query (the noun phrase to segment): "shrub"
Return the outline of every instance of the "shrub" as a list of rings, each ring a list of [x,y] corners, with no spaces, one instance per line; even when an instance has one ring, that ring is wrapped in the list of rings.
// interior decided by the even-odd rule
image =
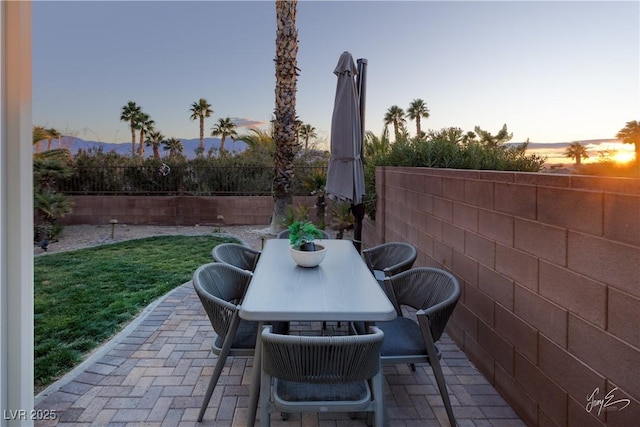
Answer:
[[[34,240],[45,252],[49,242],[55,239],[62,229],[58,221],[72,210],[73,205],[67,197],[55,189],[59,181],[68,178],[72,173],[70,162],[71,156],[67,149],[57,149],[35,154],[33,160],[34,188]]]
[[[366,195],[364,201],[365,211],[371,218],[375,218],[376,203],[375,186],[375,167],[380,166],[393,166],[416,167],[510,171],[538,172],[546,159],[536,155],[526,153],[526,144],[510,146],[503,145],[491,146],[474,141],[460,143],[456,143],[437,138],[433,139],[416,139],[408,141],[400,141],[392,144],[387,153],[379,153],[370,158],[365,159],[365,177]]]
[[[226,155],[218,157],[206,157],[187,160],[181,158],[145,159],[131,158],[111,152],[105,153],[98,149],[80,152],[73,161],[73,174],[57,181],[56,186],[58,190],[67,194],[88,194],[97,195],[114,194],[169,195],[183,194],[192,195],[211,195],[215,194],[238,195],[270,195],[274,172],[272,160],[268,156],[251,154],[235,155]],[[296,195],[307,195],[313,190],[305,187],[306,176],[321,168],[326,168],[326,159],[321,156],[306,156],[297,160],[292,192]]]

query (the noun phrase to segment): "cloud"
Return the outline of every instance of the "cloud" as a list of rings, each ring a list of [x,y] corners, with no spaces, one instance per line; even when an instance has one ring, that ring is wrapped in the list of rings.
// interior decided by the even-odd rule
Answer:
[[[268,126],[269,122],[257,120],[246,118],[232,117],[231,120],[238,128],[244,127],[245,128],[258,128]]]

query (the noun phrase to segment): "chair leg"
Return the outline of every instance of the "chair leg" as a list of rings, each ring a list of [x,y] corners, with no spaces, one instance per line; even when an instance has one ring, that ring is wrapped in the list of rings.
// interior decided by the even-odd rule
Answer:
[[[261,384],[260,389],[259,405],[260,415],[260,423],[261,427],[270,427],[271,401],[271,376],[262,370],[262,366],[256,366],[254,365],[253,369],[261,369],[260,380]],[[283,412],[283,420],[287,419],[286,418]]]
[[[445,380],[435,346],[432,341],[426,345],[429,354],[430,362],[445,408],[448,416],[449,421],[452,427],[457,426],[454,415]]]
[[[386,407],[384,404],[384,389],[382,371],[379,371],[377,375],[373,377],[371,381],[373,392],[373,396],[375,404],[374,427],[386,427],[388,423],[386,416]]]
[[[208,387],[198,416],[198,422],[201,422],[203,418],[211,398],[213,392],[221,374],[223,368],[226,361],[226,355],[223,359],[222,352],[218,357],[214,371],[210,379]]]
[[[233,340],[239,324],[240,319],[237,312],[236,312],[226,336],[213,372],[198,416],[198,422],[201,422],[203,418],[216,385],[218,381],[232,345]]]

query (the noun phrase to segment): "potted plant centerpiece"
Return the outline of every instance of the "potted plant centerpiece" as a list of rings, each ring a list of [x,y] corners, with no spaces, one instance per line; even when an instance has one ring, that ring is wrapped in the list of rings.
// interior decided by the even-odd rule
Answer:
[[[315,239],[323,237],[322,231],[309,221],[295,221],[289,226],[290,252],[293,259],[299,266],[306,267],[315,267],[321,263],[326,254],[326,248],[316,243]]]

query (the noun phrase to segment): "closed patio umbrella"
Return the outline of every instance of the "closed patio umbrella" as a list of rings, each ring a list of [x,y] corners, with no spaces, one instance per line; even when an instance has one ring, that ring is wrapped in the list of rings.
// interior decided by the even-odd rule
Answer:
[[[330,151],[331,153],[327,173],[326,192],[336,198],[352,202],[352,211],[356,220],[354,227],[354,242],[357,249],[361,250],[361,230],[364,211],[362,200],[365,193],[364,176],[362,157],[362,141],[363,126],[362,119],[363,83],[362,77],[357,83],[355,77],[358,71],[351,54],[347,52],[343,52],[334,71],[337,76],[337,85],[331,129]]]

